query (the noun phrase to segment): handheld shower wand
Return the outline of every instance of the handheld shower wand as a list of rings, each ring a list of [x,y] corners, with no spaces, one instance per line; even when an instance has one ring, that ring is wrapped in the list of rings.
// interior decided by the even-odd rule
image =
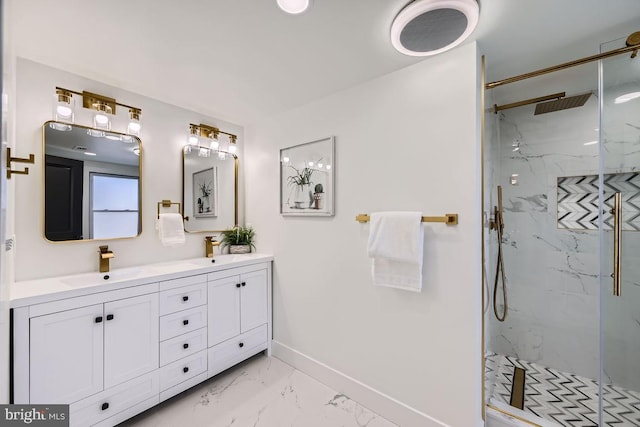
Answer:
[[[506,281],[502,245],[504,224],[503,217],[502,192],[502,187],[498,184],[497,189],[498,205],[494,207],[494,220],[490,225],[491,229],[495,229],[497,233],[498,249],[497,258],[496,273],[494,282],[493,299],[493,307],[495,316],[500,322],[504,321],[507,315],[508,309],[506,290]],[[503,304],[503,312],[501,316],[498,312],[497,297],[498,285],[501,279],[502,284]]]

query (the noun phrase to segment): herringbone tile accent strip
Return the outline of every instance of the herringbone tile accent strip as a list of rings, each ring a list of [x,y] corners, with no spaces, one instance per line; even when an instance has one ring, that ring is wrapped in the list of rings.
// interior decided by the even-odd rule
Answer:
[[[492,354],[487,357],[486,369],[487,378],[493,378],[494,383],[491,397],[507,404],[509,403],[514,366],[520,367],[526,370],[525,405],[524,410],[562,426],[577,427],[589,427],[598,426],[598,385],[597,381],[584,377],[559,371],[512,357]],[[605,384],[603,388],[603,408],[604,426],[640,426],[640,393]]]
[[[564,229],[597,230],[598,226],[598,175],[588,175],[590,176],[559,177],[557,184],[558,200],[557,204],[558,220],[558,227]],[[603,220],[605,230],[613,229],[613,221],[610,211],[613,206],[613,194],[618,191],[622,193],[623,231],[640,231],[640,173],[633,173],[608,174],[604,176],[604,195],[606,207]]]

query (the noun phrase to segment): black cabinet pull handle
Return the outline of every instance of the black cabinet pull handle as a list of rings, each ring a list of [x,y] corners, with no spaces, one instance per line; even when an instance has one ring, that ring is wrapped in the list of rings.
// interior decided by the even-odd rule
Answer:
[[[246,286],[246,282],[242,282],[241,285],[241,286],[245,287],[243,286]]]
[[[189,324],[189,320],[188,319],[184,319],[186,320],[183,320],[183,325],[185,325],[185,326]]]
[[[237,288],[240,288],[241,286],[240,282],[239,284],[238,282],[236,285]]]
[[[187,296],[183,296],[182,299],[184,302],[188,301],[189,297]]]
[[[189,369],[188,367],[184,367],[183,370],[184,373],[186,373],[190,370]]]
[[[184,343],[183,345],[183,349],[187,349],[189,346],[189,344],[188,343]]]
[[[103,411],[109,408],[109,404],[110,403],[106,402],[102,404],[101,407],[101,408]]]
[[[101,316],[99,316],[95,318],[95,323],[101,323],[103,321],[103,317]]]
[[[106,318],[108,320],[106,321],[112,320],[114,319],[114,315],[112,314],[108,314]]]
[[[241,343],[240,341],[239,346],[241,349],[244,345],[244,343],[242,342]]]

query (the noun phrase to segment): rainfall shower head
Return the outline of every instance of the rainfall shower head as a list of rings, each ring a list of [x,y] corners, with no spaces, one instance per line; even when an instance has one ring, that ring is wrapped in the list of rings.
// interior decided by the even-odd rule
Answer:
[[[540,103],[536,105],[535,111],[534,115],[549,113],[567,109],[580,107],[583,106],[592,94],[593,93],[589,92],[584,94],[568,97],[564,97],[556,100],[545,102]]]

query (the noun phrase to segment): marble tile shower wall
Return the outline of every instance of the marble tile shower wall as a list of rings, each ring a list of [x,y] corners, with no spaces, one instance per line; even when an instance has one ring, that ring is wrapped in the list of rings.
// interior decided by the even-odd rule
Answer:
[[[489,350],[591,378],[598,378],[599,348],[599,278],[598,234],[594,231],[558,230],[556,213],[557,177],[598,173],[598,144],[583,145],[598,138],[597,98],[593,95],[584,107],[534,116],[534,105],[513,109],[500,114],[498,126],[489,142],[489,151],[494,152],[492,198],[495,205],[495,185],[502,185],[505,227],[503,241],[509,311],[505,322],[498,322],[489,309]],[[488,275],[492,293],[495,268],[496,238],[495,233],[489,241]],[[512,174],[517,183],[511,184]]]

